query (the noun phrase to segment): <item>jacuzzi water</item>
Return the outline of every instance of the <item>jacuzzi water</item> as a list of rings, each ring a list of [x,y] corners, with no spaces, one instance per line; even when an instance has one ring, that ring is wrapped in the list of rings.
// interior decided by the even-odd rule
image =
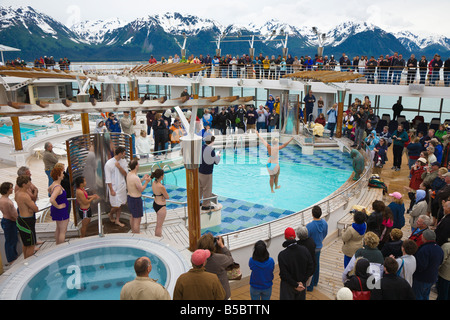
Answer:
[[[156,255],[144,250],[128,247],[102,247],[79,252],[63,257],[39,271],[27,284],[22,291],[20,299],[27,300],[119,300],[120,292],[125,283],[132,280],[136,277],[134,270],[134,261],[141,256],[148,256],[152,263],[152,270],[149,277],[156,280],[162,285],[166,285],[168,275],[165,263]]]

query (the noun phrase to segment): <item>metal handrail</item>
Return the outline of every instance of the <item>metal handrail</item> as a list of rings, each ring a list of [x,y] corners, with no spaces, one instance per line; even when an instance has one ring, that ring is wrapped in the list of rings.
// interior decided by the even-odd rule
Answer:
[[[173,203],[173,204],[182,205],[184,209],[184,215],[185,225],[186,227],[187,219],[187,213],[186,209],[187,205],[187,200],[183,202],[179,201],[169,200],[171,199],[166,199],[166,202]],[[219,196],[217,195],[213,195],[213,196],[206,198],[199,199],[201,200],[199,201],[210,200],[215,200],[217,204],[217,199]],[[154,199],[156,198],[152,196],[142,195],[143,196],[145,202],[145,199]]]
[[[103,225],[101,217],[101,204],[99,201],[98,206],[98,227],[99,237],[104,237],[103,230]]]
[[[165,164],[162,169],[164,172],[165,170],[165,168],[168,167],[170,174],[171,172],[174,177],[175,179],[175,185],[179,186],[178,185],[178,183],[177,178],[174,172],[169,164]]]

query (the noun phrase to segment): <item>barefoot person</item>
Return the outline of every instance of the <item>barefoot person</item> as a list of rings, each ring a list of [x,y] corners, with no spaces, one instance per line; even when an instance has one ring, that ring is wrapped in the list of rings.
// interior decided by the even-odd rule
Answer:
[[[1,220],[1,226],[4,231],[5,241],[5,253],[7,260],[8,264],[12,264],[16,260],[18,256],[17,248],[18,238],[18,232],[16,224],[17,216],[18,216],[17,211],[9,197],[13,192],[13,184],[9,182],[5,182],[1,184],[0,189],[1,196],[0,199],[0,210],[4,216]]]
[[[278,179],[280,171],[279,160],[279,151],[287,146],[291,141],[293,137],[287,142],[280,146],[279,145],[279,141],[276,137],[272,139],[272,144],[270,145],[260,136],[259,132],[256,132],[258,136],[266,147],[268,151],[269,156],[267,166],[270,177],[270,182],[271,192],[274,193],[274,186],[275,184],[275,189],[279,189],[281,186],[278,185]]]
[[[151,175],[150,179],[155,179],[152,184],[152,188],[154,199],[153,207],[157,215],[157,219],[155,231],[155,236],[162,237],[162,226],[166,216],[167,211],[166,206],[166,199],[169,199],[169,196],[164,186],[161,182],[164,177],[164,171],[161,169],[156,169]]]
[[[138,160],[132,160],[129,164],[130,171],[127,176],[127,191],[128,189],[127,199],[128,207],[132,216],[130,221],[132,233],[140,233],[140,227],[141,219],[143,215],[143,208],[142,193],[146,188],[148,184],[151,180],[149,175],[145,174],[143,178],[139,178],[137,174],[139,169],[139,165]],[[141,183],[145,180],[144,184]]]
[[[96,194],[94,194],[89,196],[85,189],[86,185],[86,179],[82,176],[80,176],[75,179],[76,191],[76,199],[79,206],[78,210],[78,214],[82,222],[81,233],[81,237],[85,237],[88,226],[91,220],[92,214],[91,207],[91,202],[95,200],[101,198]]]
[[[51,171],[50,175],[53,181],[48,189],[50,194],[51,194],[50,201],[52,205],[50,209],[51,216],[53,221],[56,221],[56,225],[55,236],[56,244],[60,244],[64,242],[68,224],[69,220],[69,216],[67,195],[65,189],[60,185],[64,177],[64,167],[60,165],[55,165]]]
[[[35,214],[39,209],[31,198],[29,191],[31,181],[29,176],[19,176],[16,181],[18,188],[15,194],[15,200],[18,206],[17,210],[18,214],[16,222],[17,227],[19,230],[19,234],[21,238],[23,246],[23,253],[25,259],[33,255],[35,251],[36,239],[35,225],[36,221]]]
[[[115,149],[115,156],[107,161],[105,165],[105,182],[107,186],[111,208],[111,212],[109,213],[110,221],[123,228],[124,224],[120,222],[121,206],[127,203],[126,177],[127,175],[127,162],[125,159],[126,148],[120,146]]]

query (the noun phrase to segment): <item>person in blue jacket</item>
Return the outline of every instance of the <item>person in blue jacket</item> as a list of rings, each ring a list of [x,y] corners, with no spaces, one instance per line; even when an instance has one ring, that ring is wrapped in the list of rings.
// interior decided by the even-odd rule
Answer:
[[[336,125],[337,121],[337,103],[336,103],[334,104],[333,104],[332,108],[327,111],[328,119],[328,125],[327,123],[328,128],[330,131],[330,140],[334,139],[333,138]]]
[[[436,282],[438,279],[438,270],[443,261],[444,255],[443,251],[440,246],[436,242],[436,235],[434,231],[427,229],[421,234],[424,242],[419,248],[415,254],[416,262],[416,270],[413,276],[413,283],[412,288],[415,294],[416,300],[429,300],[429,296],[431,288]]]
[[[313,287],[318,285],[319,277],[320,265],[319,263],[321,250],[323,246],[323,241],[327,235],[328,231],[328,226],[327,222],[323,219],[321,219],[322,213],[321,207],[316,205],[312,208],[313,221],[307,224],[306,227],[308,230],[308,234],[314,241],[316,245],[315,254],[316,267],[313,276],[311,283],[307,288],[307,291],[313,291]]]
[[[274,260],[271,256],[270,258],[265,242],[260,240],[255,243],[252,257],[249,260],[249,266],[251,271],[250,280],[250,295],[252,300],[270,300],[272,291],[273,282],[274,274],[273,275],[275,265]]]
[[[109,132],[116,132],[120,133],[121,132],[121,128],[119,120],[116,118],[114,113],[112,112],[111,111],[108,115],[108,119],[105,121],[105,125]]]
[[[274,107],[275,101],[275,100],[272,94],[270,94],[268,100],[266,102],[265,107],[266,105],[269,109],[269,113],[272,113]]]

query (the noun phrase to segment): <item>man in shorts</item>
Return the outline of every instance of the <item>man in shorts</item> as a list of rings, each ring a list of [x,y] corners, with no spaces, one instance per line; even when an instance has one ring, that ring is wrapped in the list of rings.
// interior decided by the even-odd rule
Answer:
[[[4,216],[1,220],[1,226],[4,231],[5,241],[5,253],[8,263],[8,264],[12,264],[18,257],[17,246],[18,240],[16,222],[18,216],[17,211],[9,197],[13,192],[13,184],[9,182],[3,182],[0,187],[0,210]]]
[[[115,149],[115,156],[107,161],[105,165],[105,182],[107,186],[111,210],[109,214],[110,220],[120,227],[124,227],[124,224],[119,221],[121,210],[121,206],[127,203],[127,191],[126,187],[127,165],[127,161],[125,160],[126,150],[124,147],[120,146]]]
[[[18,215],[16,223],[22,241],[24,258],[27,258],[34,254],[35,250],[36,240],[35,224],[36,222],[35,213],[39,210],[35,203],[32,199],[29,192],[31,181],[29,176],[19,176],[16,181],[18,188],[15,194],[15,200],[18,206],[17,211]]]

